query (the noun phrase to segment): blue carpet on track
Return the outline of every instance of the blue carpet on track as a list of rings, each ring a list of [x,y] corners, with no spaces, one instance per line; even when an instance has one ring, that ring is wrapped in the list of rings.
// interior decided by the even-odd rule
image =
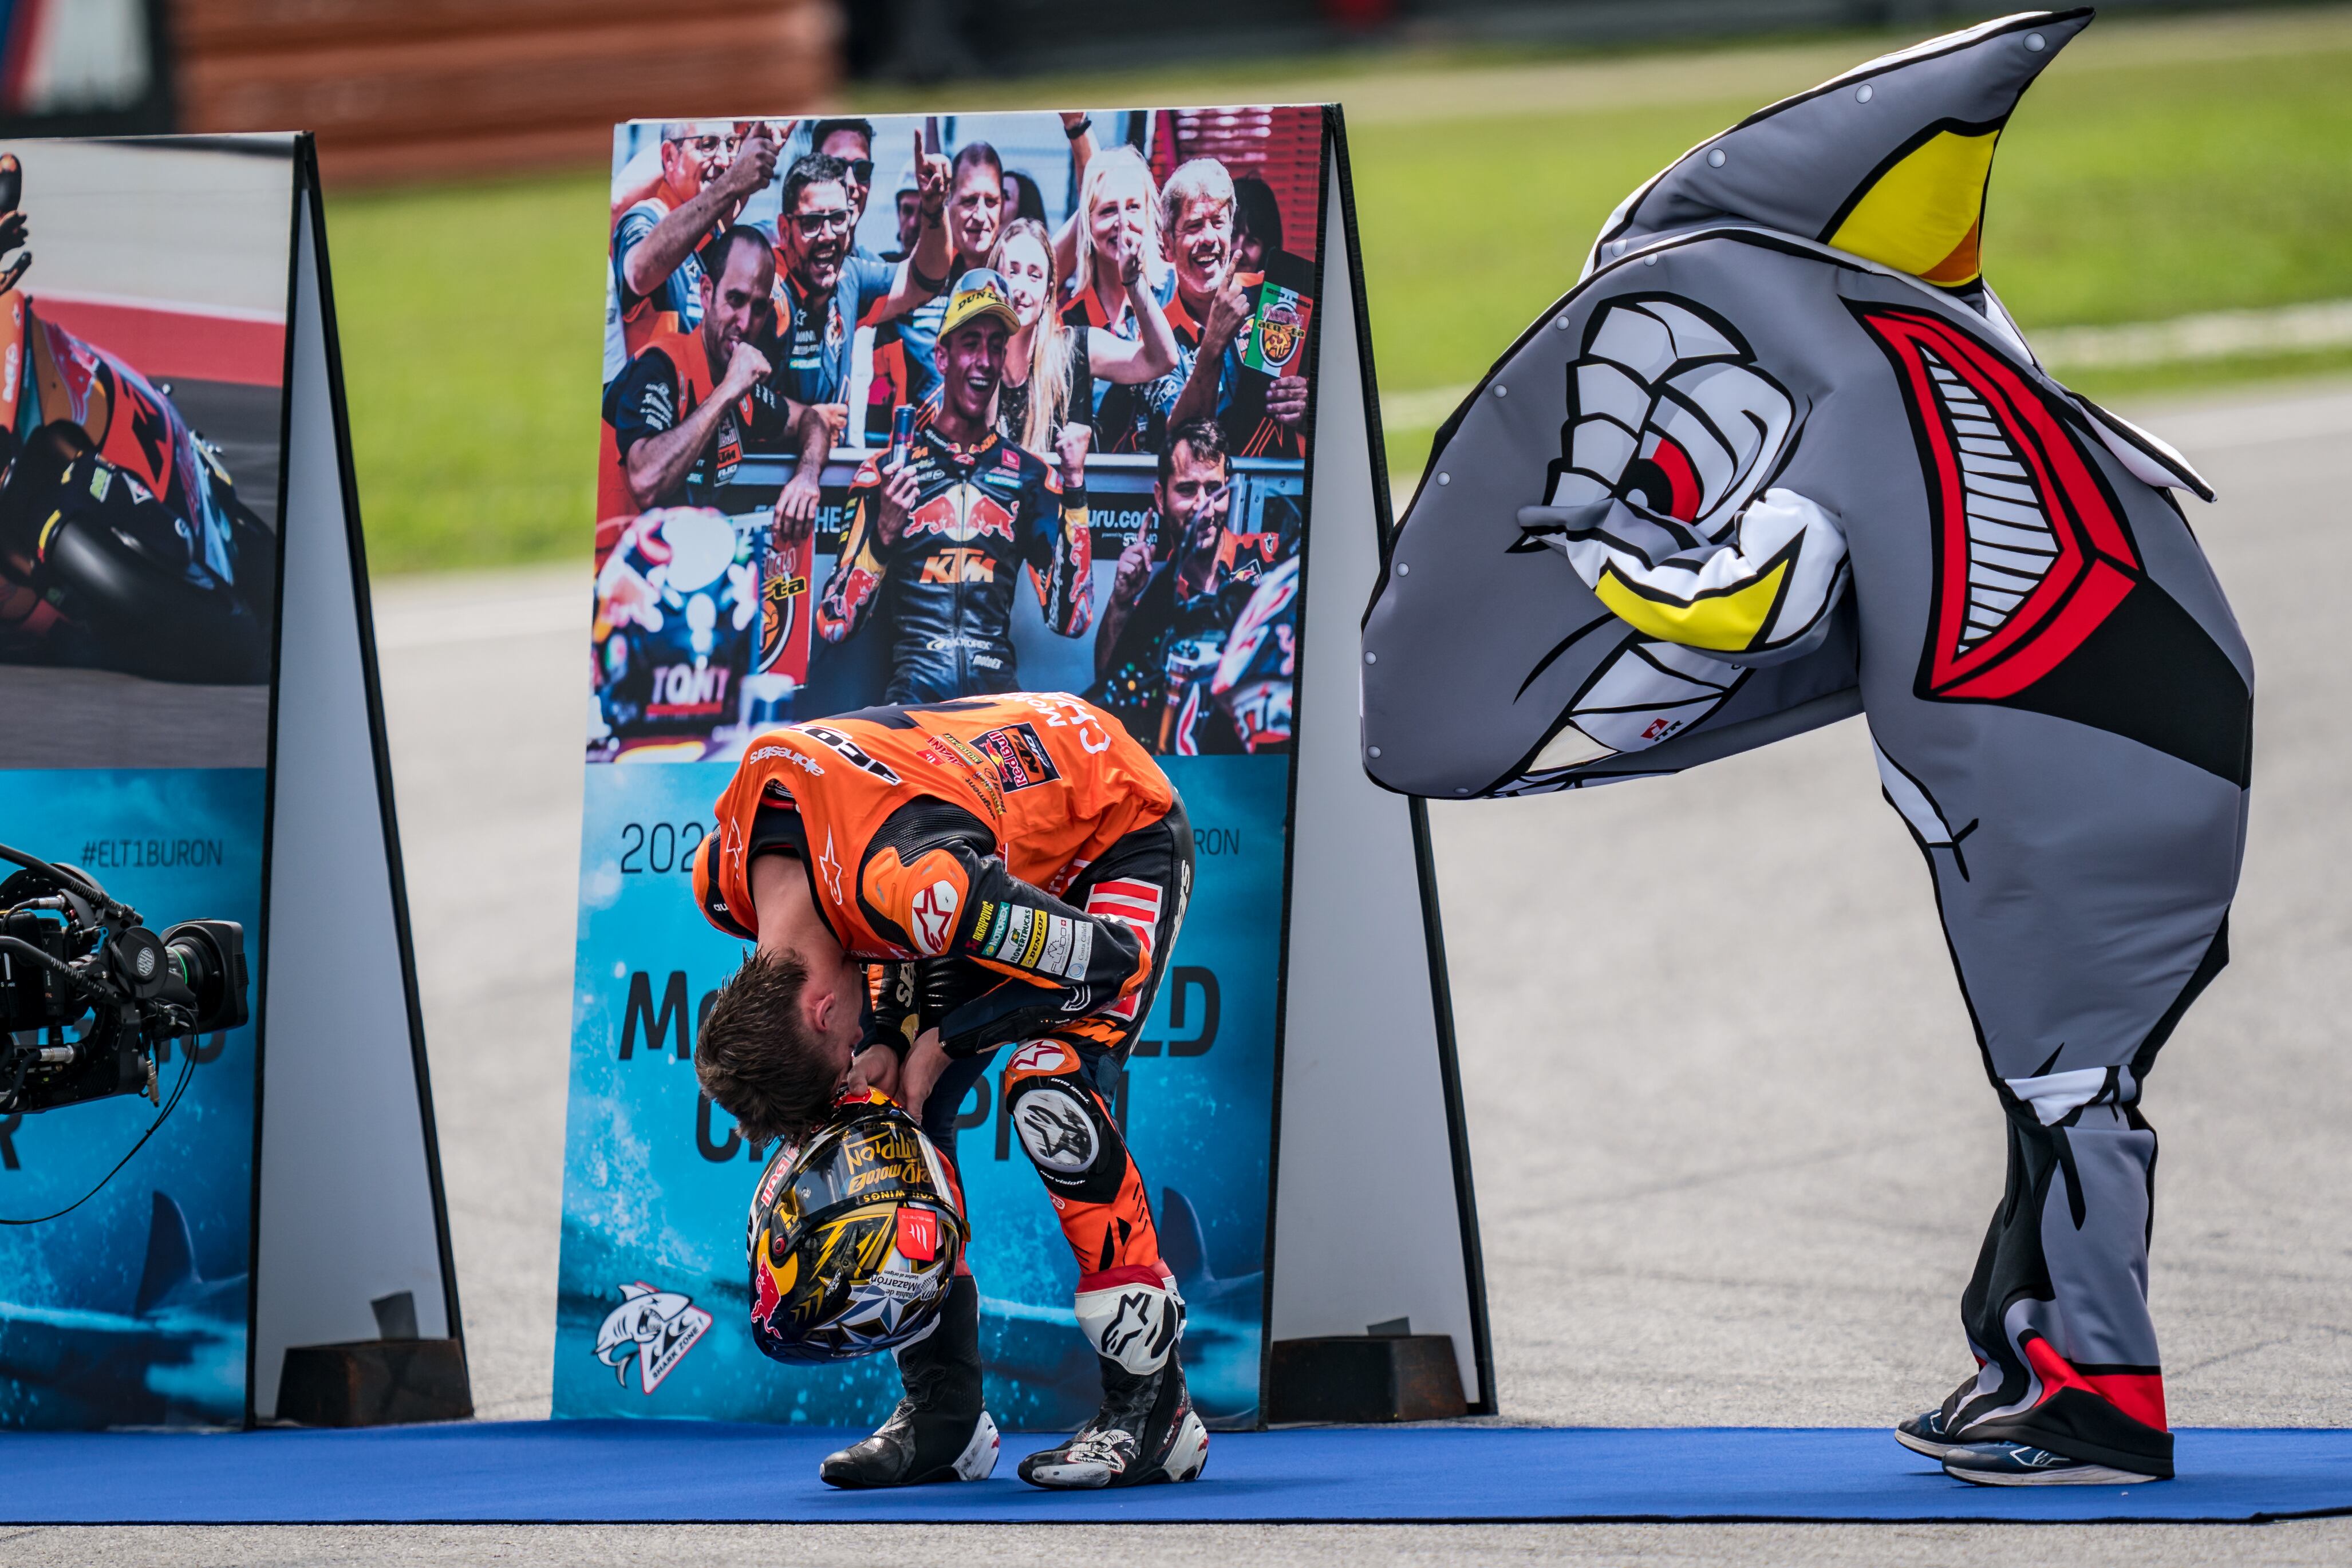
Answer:
[[[271,1430],[243,1434],[0,1433],[0,1523],[804,1521],[1191,1522],[1554,1521],[2245,1521],[2352,1511],[2352,1430],[2189,1429],[2178,1434],[2179,1479],[2133,1487],[1977,1488],[1953,1480],[1876,1428],[1317,1428],[1214,1435],[1204,1479],[1193,1484],[1089,1493],[1043,1493],[1014,1478],[1016,1459],[1048,1438],[1009,1435],[992,1480],[887,1492],[837,1492],[814,1479],[818,1459],[851,1434],[817,1429],[677,1421],[594,1421],[462,1424],[359,1431]]]

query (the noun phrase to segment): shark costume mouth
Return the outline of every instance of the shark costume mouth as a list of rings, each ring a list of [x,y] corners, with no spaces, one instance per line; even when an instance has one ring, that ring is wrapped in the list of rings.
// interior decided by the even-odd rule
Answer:
[[[1864,309],[1857,318],[1886,350],[1903,387],[1928,485],[1937,576],[1932,621],[1917,685],[1923,698],[1997,700],[2015,695],[2055,668],[2087,640],[2141,582],[2141,564],[2120,515],[2086,452],[2036,387],[1948,323],[1920,311]]]

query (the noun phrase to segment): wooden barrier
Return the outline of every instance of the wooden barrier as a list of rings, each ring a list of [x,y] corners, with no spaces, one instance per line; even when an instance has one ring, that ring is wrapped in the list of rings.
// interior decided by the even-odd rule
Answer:
[[[808,111],[829,97],[839,77],[841,20],[834,0],[171,0],[178,120],[184,131],[315,130],[327,178],[337,184],[498,172],[520,168],[601,163],[610,156],[612,123],[630,117]]]

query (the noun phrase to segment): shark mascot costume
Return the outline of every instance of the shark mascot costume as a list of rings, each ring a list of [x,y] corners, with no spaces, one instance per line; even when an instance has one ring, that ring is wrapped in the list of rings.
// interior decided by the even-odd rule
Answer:
[[[2023,90],[2092,15],[2086,10],[2011,16],[1891,55],[1761,111],[1689,152],[1620,205],[1572,290],[1523,333],[1439,434],[1427,475],[1392,540],[1363,626],[1362,758],[1378,784],[1442,799],[1531,794],[1675,771],[1863,712],[1885,791],[1927,858],[1948,944],[2008,1132],[2007,1188],[1960,1305],[1979,1372],[1896,1436],[1968,1480],[2017,1483],[2169,1477],[2173,1454],[2146,1289],[2156,1139],[2137,1106],[2152,1059],[2225,958],[2249,799],[2252,662],[2223,595],[2171,492],[2212,493],[2175,451],[2053,381],[1978,272],[1982,198],[1997,139]]]

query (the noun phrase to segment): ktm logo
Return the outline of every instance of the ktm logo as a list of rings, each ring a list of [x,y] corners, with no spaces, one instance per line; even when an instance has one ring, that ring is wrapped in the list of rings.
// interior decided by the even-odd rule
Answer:
[[[954,585],[960,583],[993,583],[995,560],[981,547],[946,547],[924,560],[919,578],[919,583],[932,585]]]
[[[919,506],[907,521],[908,536],[939,535],[959,544],[990,535],[1011,541],[1014,537],[1013,514],[1001,502],[969,483],[958,484]]]

